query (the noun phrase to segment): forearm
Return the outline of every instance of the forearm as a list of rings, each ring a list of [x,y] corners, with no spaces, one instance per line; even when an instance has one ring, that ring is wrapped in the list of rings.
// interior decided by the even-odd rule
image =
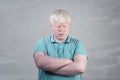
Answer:
[[[61,68],[62,67],[70,63],[71,62],[67,59],[63,58],[53,58],[48,56],[42,60],[44,60],[44,63],[43,61],[42,66],[40,68],[47,71],[54,71]]]
[[[71,60],[63,58],[54,58],[47,56],[43,55],[39,55],[41,56],[37,56],[35,59],[35,62],[38,68],[40,68],[46,71],[51,71],[49,72],[54,71],[61,68],[62,67],[70,63],[71,62],[73,62]]]
[[[66,76],[73,75],[80,74],[84,72],[83,70],[84,70],[82,66],[79,62],[72,62],[74,63],[69,63],[69,64],[53,72],[53,73],[63,75],[68,75]]]

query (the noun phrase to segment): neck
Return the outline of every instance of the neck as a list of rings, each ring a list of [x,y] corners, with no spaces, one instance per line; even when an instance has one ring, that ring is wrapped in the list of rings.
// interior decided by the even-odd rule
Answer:
[[[62,43],[66,40],[56,40],[56,42],[61,43]]]
[[[59,39],[55,38],[55,41],[59,43],[63,43],[67,38],[67,37],[64,39]]]

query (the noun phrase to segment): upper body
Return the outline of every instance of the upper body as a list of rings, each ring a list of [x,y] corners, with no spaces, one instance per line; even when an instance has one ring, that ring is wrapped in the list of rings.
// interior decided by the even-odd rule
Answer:
[[[39,80],[82,80],[82,78],[81,74],[85,72],[87,64],[87,53],[85,48],[82,42],[81,41],[76,39],[69,36],[70,26],[71,28],[70,18],[68,14],[68,13],[63,10],[57,10],[51,15],[50,19],[51,23],[51,27],[53,34],[53,35],[43,39],[39,40],[35,48],[34,55],[34,57],[35,63],[39,70]]]

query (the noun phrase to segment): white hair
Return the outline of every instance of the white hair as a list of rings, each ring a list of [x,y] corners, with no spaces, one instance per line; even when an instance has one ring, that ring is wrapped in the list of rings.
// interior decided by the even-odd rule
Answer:
[[[56,22],[59,23],[59,22],[63,22],[68,21],[69,24],[71,21],[70,15],[65,11],[60,9],[59,10],[55,10],[50,17],[50,23],[52,24]]]

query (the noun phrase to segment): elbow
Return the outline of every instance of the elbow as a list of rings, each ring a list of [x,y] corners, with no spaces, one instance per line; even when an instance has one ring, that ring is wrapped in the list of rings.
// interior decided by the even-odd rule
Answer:
[[[42,63],[35,58],[34,60],[35,62],[36,67],[41,68],[44,66]]]
[[[42,55],[39,56],[37,53],[34,57],[34,60],[35,64],[38,68],[42,68],[44,66],[43,62],[41,58],[42,58]]]
[[[77,72],[82,74],[86,72],[86,68],[83,67],[79,67],[77,70]]]
[[[82,70],[79,72],[84,73],[86,72],[86,69],[80,69]]]
[[[35,62],[35,63],[38,68],[42,68],[44,66],[42,64]]]

